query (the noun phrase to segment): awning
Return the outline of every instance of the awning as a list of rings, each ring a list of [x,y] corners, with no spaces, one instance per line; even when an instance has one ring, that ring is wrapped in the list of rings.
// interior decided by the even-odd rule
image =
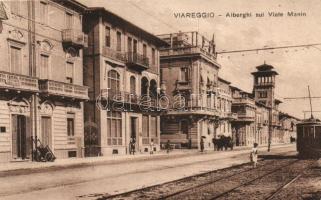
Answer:
[[[8,18],[5,8],[5,7],[2,1],[0,3],[0,20],[7,20]]]

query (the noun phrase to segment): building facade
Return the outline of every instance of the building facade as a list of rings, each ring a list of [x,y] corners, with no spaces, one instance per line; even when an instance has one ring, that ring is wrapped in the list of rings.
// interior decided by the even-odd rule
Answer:
[[[84,144],[83,135],[83,101],[88,100],[88,89],[83,84],[83,48],[86,44],[86,36],[82,31],[82,13],[84,6],[73,1],[65,1],[46,0],[42,1],[3,1],[8,20],[3,21],[0,36],[0,54],[2,62],[0,64],[0,119],[0,161],[23,160],[31,159],[32,149],[38,139],[44,145],[48,145],[57,158],[82,157]]]
[[[161,142],[165,144],[168,140],[178,148],[199,148],[201,139],[203,138],[205,148],[213,148],[212,140],[216,135],[218,124],[220,117],[220,109],[227,109],[219,98],[218,92],[220,93],[223,100],[223,88],[220,92],[217,87],[219,83],[218,76],[218,72],[221,66],[217,63],[214,40],[209,40],[197,32],[180,32],[176,33],[162,35],[158,36],[171,46],[160,48],[161,80],[166,87],[166,93],[169,99],[170,105],[169,110],[162,116],[161,133]]]
[[[116,15],[102,8],[89,8],[86,13],[84,20],[84,30],[88,34],[89,44],[85,51],[84,60],[84,72],[85,78],[84,82],[90,89],[89,91],[90,101],[85,104],[85,135],[86,155],[90,156],[118,154],[124,154],[129,153],[129,143],[131,139],[135,141],[136,151],[147,152],[152,148],[159,151],[160,135],[160,110],[154,100],[160,95],[159,46],[166,46],[166,43],[155,36],[136,26]],[[145,109],[140,106],[142,102],[147,103],[151,109]],[[150,146],[153,141],[154,147]]]

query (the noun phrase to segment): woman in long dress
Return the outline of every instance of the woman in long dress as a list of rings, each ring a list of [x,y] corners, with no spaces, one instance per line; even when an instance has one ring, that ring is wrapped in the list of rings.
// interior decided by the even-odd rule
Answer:
[[[253,163],[253,167],[256,168],[258,160],[258,148],[257,150],[258,144],[256,143],[255,142],[251,151],[251,156],[250,154],[251,158],[251,162]]]

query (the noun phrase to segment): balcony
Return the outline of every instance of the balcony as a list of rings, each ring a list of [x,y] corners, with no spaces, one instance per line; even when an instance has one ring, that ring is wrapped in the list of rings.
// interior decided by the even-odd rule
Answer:
[[[125,105],[125,106],[130,105],[130,109],[134,109],[135,110],[139,109],[144,110],[155,110],[159,111],[164,110],[164,109],[160,107],[161,103],[157,101],[157,99],[151,97],[145,96],[141,96],[127,92],[123,91],[115,91],[103,89],[101,91],[101,95],[102,99],[100,100],[108,100],[114,102],[119,102]],[[121,104],[117,104],[117,106],[122,106]],[[108,104],[111,105],[113,104]]]
[[[191,92],[192,90],[192,86],[190,81],[181,81],[177,80],[176,82],[176,86],[175,90],[177,91],[184,92]]]
[[[170,49],[162,49],[160,52],[160,56],[163,57],[182,56],[186,56],[186,55],[190,56],[193,55],[202,56],[208,60],[213,61],[211,62],[216,62],[216,54],[212,54],[206,51],[200,47],[196,46],[189,46],[185,47],[177,47]]]
[[[126,62],[126,57],[125,53],[119,52],[107,47],[103,47],[102,55],[108,58],[121,62]]]
[[[37,92],[39,91],[38,80],[38,79],[23,75],[15,74],[7,72],[4,72],[0,71],[0,88],[7,90],[11,90],[22,91]]]
[[[62,42],[67,46],[73,46],[77,48],[89,47],[88,46],[88,36],[81,31],[80,30],[68,29],[64,29],[62,32]]]
[[[249,114],[241,112],[237,113],[237,120],[235,121],[242,122],[253,122],[255,121],[255,117]]]
[[[149,58],[145,56],[138,53],[130,52],[128,52],[126,56],[126,61],[128,65],[140,71],[145,70],[149,68]]]
[[[209,106],[206,102],[202,102],[202,100],[197,99],[193,99],[188,101],[184,105],[183,101],[180,105],[177,101],[176,103],[171,106],[173,106],[170,112],[168,112],[169,114],[178,115],[197,115],[216,116],[218,117],[222,114],[214,107]]]
[[[89,99],[88,94],[88,87],[85,86],[75,85],[67,83],[59,82],[51,80],[39,80],[39,85],[40,91],[49,95],[64,97],[68,98],[84,100],[88,100]]]

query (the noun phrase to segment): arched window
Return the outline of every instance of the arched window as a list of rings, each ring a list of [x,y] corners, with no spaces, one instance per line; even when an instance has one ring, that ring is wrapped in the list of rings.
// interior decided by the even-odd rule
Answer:
[[[143,77],[141,81],[141,95],[144,96],[142,95],[147,95],[148,94],[148,90],[149,84],[148,79],[145,77]]]
[[[116,93],[120,91],[120,76],[117,71],[113,70],[110,70],[108,73],[108,86],[110,89],[108,90],[112,93]]]
[[[153,78],[150,82],[150,89],[149,87],[150,93],[149,92],[150,96],[156,98],[157,96],[157,83]]]
[[[130,79],[130,93],[132,94],[136,94],[136,78],[133,76],[131,76]]]

